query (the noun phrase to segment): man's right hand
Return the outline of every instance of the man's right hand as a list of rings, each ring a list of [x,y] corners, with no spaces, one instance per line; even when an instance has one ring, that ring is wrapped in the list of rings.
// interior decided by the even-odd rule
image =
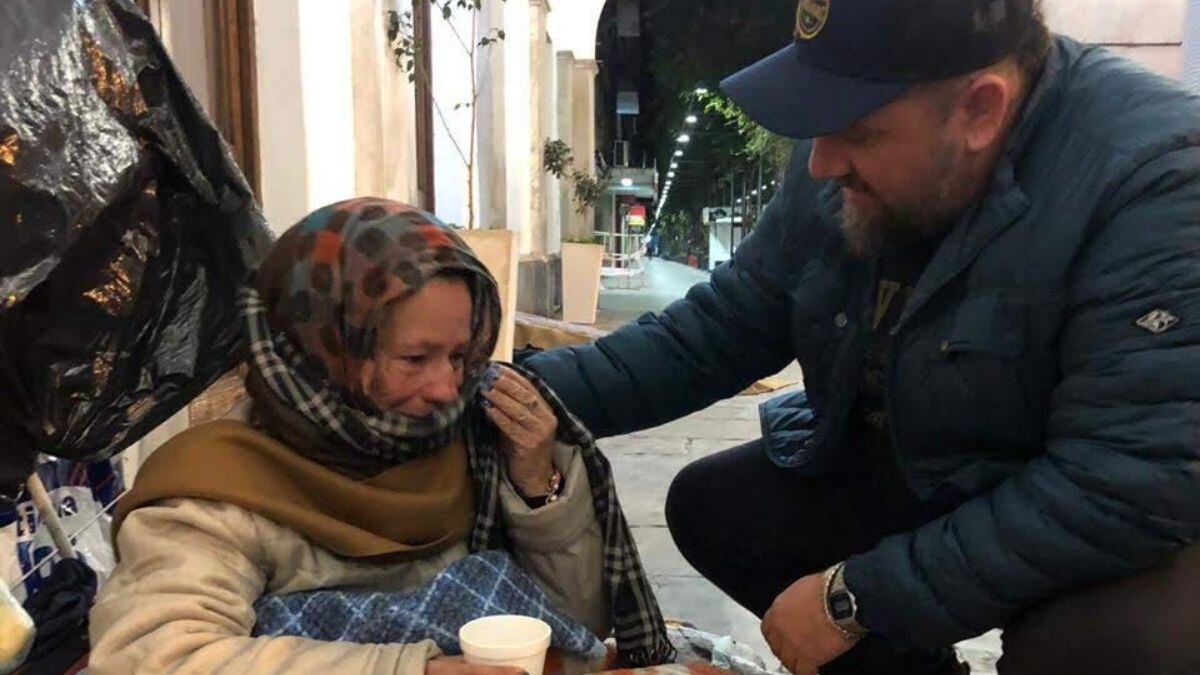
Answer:
[[[523,669],[515,667],[478,665],[467,663],[461,655],[453,657],[441,657],[427,661],[425,675],[528,675]]]

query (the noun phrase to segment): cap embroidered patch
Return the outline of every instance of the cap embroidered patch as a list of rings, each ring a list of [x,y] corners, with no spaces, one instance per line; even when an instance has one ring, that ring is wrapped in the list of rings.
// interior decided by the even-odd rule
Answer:
[[[1174,327],[1180,322],[1179,318],[1168,311],[1163,309],[1156,309],[1135,322],[1137,325],[1156,335],[1164,333]]]
[[[816,37],[824,28],[828,20],[830,0],[801,0],[798,6],[795,31],[798,39],[810,40]]]

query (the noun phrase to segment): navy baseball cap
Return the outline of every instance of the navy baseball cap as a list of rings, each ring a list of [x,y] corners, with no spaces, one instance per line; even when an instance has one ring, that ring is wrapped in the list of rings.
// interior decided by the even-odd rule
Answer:
[[[796,16],[795,43],[725,79],[720,86],[753,120],[774,133],[795,138],[812,138],[841,131],[902,95],[914,84],[950,78],[993,65],[1013,54],[1042,28],[1037,0],[800,0]]]

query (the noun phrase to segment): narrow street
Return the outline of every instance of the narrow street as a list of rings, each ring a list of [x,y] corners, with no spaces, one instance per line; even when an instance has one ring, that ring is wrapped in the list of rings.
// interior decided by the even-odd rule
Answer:
[[[719,635],[729,635],[750,646],[772,665],[776,663],[759,631],[759,620],[725,595],[688,565],[673,543],[665,523],[664,506],[667,492],[674,475],[689,463],[704,456],[759,438],[758,404],[780,393],[736,397],[672,423],[634,434],[602,440],[599,445],[613,463],[619,495],[666,618],[685,620],[702,630]],[[692,285],[708,280],[708,272],[661,259],[648,259],[641,290],[603,289],[597,327],[609,331],[647,312],[657,312],[684,295]],[[795,363],[782,376],[799,386],[801,375]]]
[[[600,295],[598,320],[596,327],[605,330],[611,330],[647,312],[659,312],[672,302],[684,296],[689,288],[698,283],[709,280],[709,272],[659,258],[650,258],[645,261],[645,270],[640,289],[609,288],[608,279]]]

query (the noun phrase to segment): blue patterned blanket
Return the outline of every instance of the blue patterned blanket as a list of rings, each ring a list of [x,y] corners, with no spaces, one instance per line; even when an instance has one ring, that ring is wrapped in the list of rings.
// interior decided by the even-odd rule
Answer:
[[[430,638],[447,654],[461,654],[457,634],[461,626],[475,619],[493,615],[514,614],[540,618],[552,627],[552,646],[565,653],[589,659],[602,658],[606,647],[584,625],[554,608],[536,583],[506,552],[490,551],[467,557],[453,564],[422,588],[411,592],[387,592],[356,590],[321,590],[262,597],[255,605],[257,621],[253,634],[257,636],[291,636],[365,644],[410,643]]]

